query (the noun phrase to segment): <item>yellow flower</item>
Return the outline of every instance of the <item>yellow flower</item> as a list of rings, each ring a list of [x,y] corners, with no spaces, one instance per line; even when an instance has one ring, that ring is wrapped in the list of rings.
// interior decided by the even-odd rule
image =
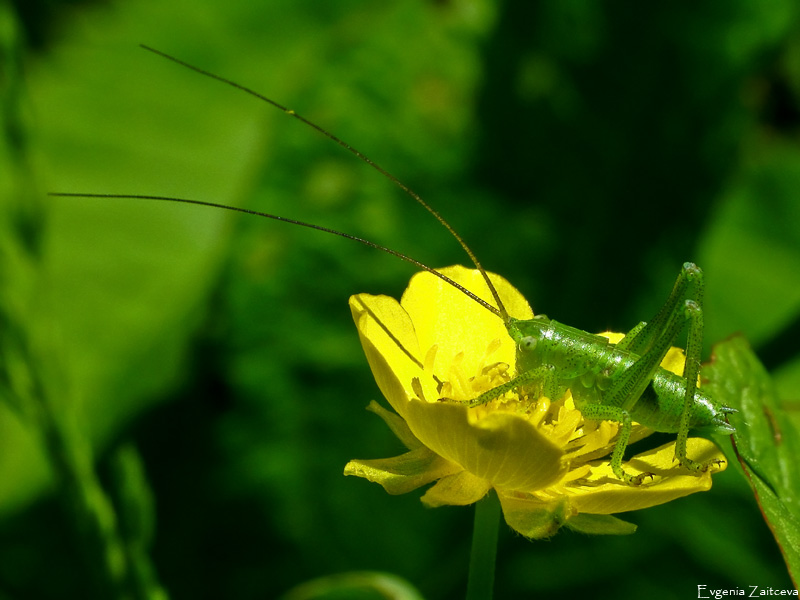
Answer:
[[[711,488],[711,473],[691,474],[674,460],[674,443],[637,455],[624,466],[629,473],[651,472],[655,479],[635,488],[616,479],[606,458],[613,448],[617,423],[584,420],[568,393],[558,400],[521,396],[513,392],[475,409],[439,399],[467,400],[508,380],[513,373],[516,349],[499,318],[429,272],[414,275],[400,303],[386,296],[356,295],[349,301],[363,347],[379,388],[397,414],[372,403],[368,408],[382,417],[409,451],[395,458],[349,461],[344,472],[379,483],[391,494],[405,493],[435,481],[421,499],[427,506],[468,505],[480,500],[492,487],[497,491],[507,525],[530,539],[553,535],[561,525],[589,533],[631,533],[636,527],[609,515],[644,508]],[[534,316],[524,297],[503,278],[489,274],[511,316],[528,320]],[[484,299],[491,297],[479,272],[455,266],[440,271]],[[698,460],[724,459],[710,440],[691,438],[688,446],[690,455]],[[679,373],[682,368],[682,351],[673,348],[661,364]],[[632,443],[651,432],[635,424]],[[618,342],[621,334],[603,334]]]

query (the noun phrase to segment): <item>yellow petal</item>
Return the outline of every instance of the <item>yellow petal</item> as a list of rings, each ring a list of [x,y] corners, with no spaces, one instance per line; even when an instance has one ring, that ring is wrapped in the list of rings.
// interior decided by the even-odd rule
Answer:
[[[485,496],[491,487],[488,481],[477,477],[466,471],[461,471],[441,479],[424,494],[421,500],[427,507],[437,507],[447,505],[457,505],[461,506],[475,503]]]
[[[599,514],[612,514],[655,506],[689,494],[710,489],[711,485],[711,475],[726,468],[723,455],[712,442],[701,438],[689,438],[687,445],[688,454],[693,460],[704,461],[715,459],[723,461],[720,466],[712,467],[705,473],[695,474],[682,467],[674,458],[675,444],[671,443],[634,457],[625,467],[630,473],[652,472],[657,477],[652,481],[647,480],[640,486],[628,486],[614,477],[608,461],[593,467],[587,483],[568,488],[572,506],[580,512]]]
[[[501,319],[447,283],[427,272],[414,275],[400,302],[413,321],[420,348],[425,351],[435,344],[438,348],[434,370],[437,374],[446,373],[455,356],[464,352],[464,370],[468,373],[476,373],[488,345],[492,340],[499,339],[503,344],[493,357],[494,361],[513,365],[515,360],[515,347]],[[506,279],[494,274],[489,275],[510,315],[522,319],[530,319],[534,314],[522,295]],[[494,306],[494,301],[480,273],[460,266],[454,266],[438,270]]]
[[[364,351],[378,386],[386,399],[400,416],[405,417],[405,407],[409,397],[413,396],[412,383],[414,378],[423,376],[417,341],[410,318],[395,299],[385,296],[374,296],[366,294],[361,294],[350,298],[350,306],[359,334]]]
[[[661,363],[661,367],[678,375],[683,377],[683,372],[686,359],[684,350],[677,347],[671,347],[668,351]]]
[[[510,527],[525,537],[532,539],[548,538],[556,534],[558,530],[574,512],[565,496],[550,502],[542,501],[532,497],[522,497],[512,494],[499,492],[498,496],[500,500],[505,521]]]
[[[445,460],[424,447],[408,452],[397,457],[387,459],[357,460],[350,461],[345,467],[344,474],[358,476],[379,484],[390,494],[396,495],[406,493],[414,490],[437,479],[448,476],[461,470],[459,466]]]
[[[493,412],[479,419],[463,405],[444,403],[430,403],[413,400],[407,406],[406,420],[412,432],[424,445],[450,461],[458,464],[477,477],[488,480],[492,485],[523,491],[535,491],[561,480],[566,471],[566,465],[562,464],[563,450],[527,420],[515,414],[503,412]]]
[[[619,343],[625,336],[625,334],[614,332],[608,331],[604,331],[606,332],[599,333],[600,336],[605,337],[613,344]]]

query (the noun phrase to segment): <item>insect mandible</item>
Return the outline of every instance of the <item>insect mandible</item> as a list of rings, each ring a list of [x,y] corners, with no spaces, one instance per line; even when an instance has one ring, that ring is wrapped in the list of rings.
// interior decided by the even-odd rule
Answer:
[[[682,466],[692,472],[705,472],[714,462],[700,463],[687,456],[687,441],[690,430],[712,434],[730,434],[734,431],[725,418],[734,409],[718,404],[698,387],[703,331],[703,272],[691,262],[684,263],[671,293],[664,305],[650,321],[639,323],[616,344],[601,336],[587,333],[541,315],[529,320],[519,320],[509,316],[488,275],[470,248],[448,222],[415,192],[359,151],[326,130],[273,100],[237,83],[189,64],[157,50],[143,46],[147,50],[201,74],[210,77],[264,101],[321,133],[375,169],[425,208],[459,243],[483,277],[492,295],[493,305],[436,270],[404,254],[359,237],[321,226],[267,213],[203,201],[171,197],[115,194],[53,193],[54,196],[135,199],[144,199],[192,204],[251,214],[317,230],[349,239],[392,255],[431,273],[456,288],[502,320],[517,349],[514,375],[506,382],[464,402],[472,408],[499,398],[509,391],[533,389],[550,398],[558,398],[570,389],[576,406],[587,419],[615,421],[621,425],[611,458],[611,467],[616,477],[630,485],[640,485],[651,473],[632,475],[623,470],[623,457],[631,435],[632,422],[637,422],[658,432],[677,434],[675,456]],[[685,366],[681,377],[659,365],[688,324]]]

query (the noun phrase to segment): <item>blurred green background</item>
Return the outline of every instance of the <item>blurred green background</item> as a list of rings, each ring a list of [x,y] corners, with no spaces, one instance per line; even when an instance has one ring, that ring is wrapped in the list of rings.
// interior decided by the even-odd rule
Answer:
[[[413,269],[400,261],[340,239],[268,221],[191,207],[132,201],[49,198],[47,191],[173,195],[268,211],[358,234],[437,266],[467,262],[454,241],[409,198],[340,148],[272,108],[137,48],[147,44],[261,91],[352,143],[430,201],[468,241],[487,267],[511,279],[538,311],[588,331],[626,330],[652,314],[668,294],[683,260],[694,260],[707,272],[706,353],[713,342],[742,331],[774,374],[783,398],[796,409],[800,394],[800,6],[792,0],[722,0],[698,4],[626,2],[443,0],[385,2],[296,0],[211,2],[0,0],[2,140],[0,191],[2,214],[0,422],[0,598],[104,598],[109,596],[74,505],[98,501],[100,485],[110,495],[123,533],[133,530],[139,552],[172,598],[273,598],[314,577],[351,571],[382,570],[406,578],[429,600],[464,597],[472,516],[471,508],[423,509],[418,492],[391,498],[377,485],[341,476],[348,459],[397,456],[402,446],[364,406],[378,396],[345,303],[353,292],[400,294]],[[709,492],[622,517],[640,525],[630,538],[592,538],[564,532],[549,541],[530,543],[502,529],[498,561],[497,597],[696,598],[697,587],[792,586],[779,553],[741,475],[730,467]],[[71,490],[66,472],[81,472],[86,488]],[[56,467],[46,456],[67,457]]]

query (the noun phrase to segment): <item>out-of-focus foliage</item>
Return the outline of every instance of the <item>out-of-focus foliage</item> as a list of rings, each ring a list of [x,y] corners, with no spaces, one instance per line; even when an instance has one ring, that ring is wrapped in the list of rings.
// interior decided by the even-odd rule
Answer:
[[[399,294],[412,271],[404,263],[343,240],[262,220],[181,206],[45,197],[46,191],[160,194],[248,206],[353,232],[437,266],[466,261],[455,244],[427,214],[385,180],[334,145],[271,108],[138,49],[143,42],[264,92],[331,130],[383,165],[448,215],[485,264],[519,287],[537,310],[586,330],[625,330],[654,312],[666,296],[683,260],[694,260],[707,271],[707,343],[741,331],[777,377],[783,399],[798,401],[800,310],[800,147],[800,8],[791,0],[713,2],[691,7],[608,2],[451,0],[402,2],[137,0],[124,3],[32,3],[0,1],[2,119],[0,317],[4,369],[0,371],[0,595],[84,599],[89,570],[81,536],[65,513],[35,420],[16,401],[35,372],[70,444],[85,446],[118,517],[116,532],[152,558],[152,573],[173,598],[273,598],[305,581],[352,570],[393,573],[411,582],[427,598],[463,598],[472,510],[424,510],[414,496],[390,497],[374,486],[341,476],[348,459],[398,454],[398,443],[362,408],[377,395],[345,303],[354,292]],[[499,597],[647,594],[657,599],[695,595],[697,587],[790,586],[783,562],[743,478],[730,468],[708,493],[624,517],[640,525],[636,535],[614,539],[563,534],[540,544],[501,534],[497,577]]]

